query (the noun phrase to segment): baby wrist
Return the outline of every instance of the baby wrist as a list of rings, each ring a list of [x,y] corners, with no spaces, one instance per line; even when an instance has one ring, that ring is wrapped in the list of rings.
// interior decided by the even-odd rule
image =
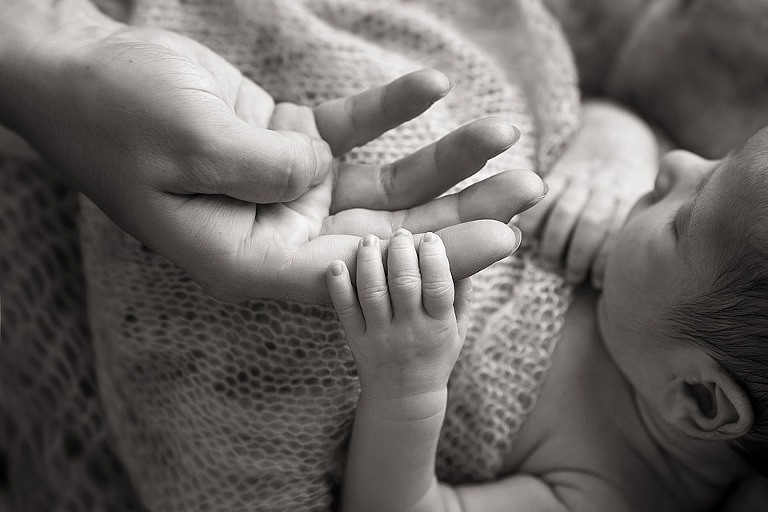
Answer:
[[[401,395],[391,395],[388,391],[383,393],[375,391],[368,391],[364,387],[358,401],[358,408],[362,407],[373,409],[384,419],[411,421],[420,421],[431,418],[439,417],[441,422],[446,409],[447,397],[447,388],[443,387],[438,389],[415,394]]]

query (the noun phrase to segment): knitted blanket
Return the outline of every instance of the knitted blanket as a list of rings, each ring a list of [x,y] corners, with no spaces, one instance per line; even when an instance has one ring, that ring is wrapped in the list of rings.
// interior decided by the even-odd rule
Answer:
[[[2,292],[2,345],[0,349],[0,411],[13,500],[19,510],[124,510],[181,511],[330,510],[341,474],[359,386],[355,368],[332,307],[263,299],[240,305],[223,304],[206,295],[182,270],[119,230],[89,200],[77,198],[38,157],[18,150],[0,154],[0,288]],[[404,1],[316,0],[133,0],[120,6],[101,1],[112,12],[130,13],[131,23],[166,27],[209,45],[278,99],[311,105],[386,82],[420,67],[437,67],[455,80],[455,90],[423,116],[350,153],[349,159],[373,162],[392,161],[477,118],[493,114],[511,121],[523,131],[523,140],[459,187],[505,169],[524,168],[545,172],[577,124],[578,96],[570,54],[557,26],[537,0],[424,0]],[[451,483],[491,479],[510,470],[505,460],[519,426],[533,406],[560,331],[570,295],[559,278],[539,269],[529,255],[520,252],[475,276],[473,316],[466,343],[450,382],[448,412],[439,447],[438,476]]]

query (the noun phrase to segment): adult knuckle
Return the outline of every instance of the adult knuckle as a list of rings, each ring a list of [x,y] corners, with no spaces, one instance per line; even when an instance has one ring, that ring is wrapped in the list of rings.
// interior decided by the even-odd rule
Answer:
[[[280,167],[285,170],[275,176],[276,184],[282,192],[282,200],[289,201],[298,198],[309,188],[315,168],[318,164],[315,152],[311,145],[311,139],[307,136],[299,133],[288,135],[289,141],[287,151],[283,152],[286,162]]]
[[[381,189],[382,189],[383,195],[387,207],[392,207],[397,196],[396,186],[397,180],[396,178],[399,170],[398,163],[396,162],[382,166],[379,176]]]

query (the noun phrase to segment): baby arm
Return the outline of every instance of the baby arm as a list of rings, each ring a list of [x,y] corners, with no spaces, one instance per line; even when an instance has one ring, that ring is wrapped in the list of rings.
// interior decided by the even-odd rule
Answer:
[[[565,511],[550,485],[531,475],[514,475],[494,482],[455,488],[439,483],[434,472],[436,448],[446,409],[447,383],[465,337],[469,311],[471,284],[469,280],[460,281],[454,286],[442,241],[432,233],[426,234],[416,249],[409,231],[399,230],[389,242],[386,252],[386,271],[382,259],[382,244],[376,236],[368,235],[362,240],[357,257],[357,289],[353,288],[349,271],[342,261],[334,262],[328,269],[327,278],[332,301],[343,326],[358,369],[361,386],[347,462],[342,498],[342,512],[464,512]]]
[[[462,345],[465,334],[469,307],[469,280],[461,281],[454,287],[443,243],[437,235],[428,232],[422,239],[417,251],[409,231],[399,230],[389,242],[386,258],[387,271],[382,260],[382,245],[377,237],[368,234],[361,243],[357,258],[357,289],[353,288],[348,269],[340,260],[329,267],[328,280],[330,295],[343,326],[358,369],[361,387],[348,459],[342,502],[342,511],[418,511],[447,510],[434,473],[436,447],[446,408],[447,382]]]
[[[591,270],[592,283],[600,289],[607,255],[611,249],[615,235],[622,226],[631,207],[640,196],[652,188],[657,171],[659,149],[656,134],[646,123],[627,110],[613,103],[593,100],[585,103],[582,112],[582,126],[568,148],[546,177],[550,193],[538,204],[520,216],[519,225],[525,236],[538,240],[539,255],[550,265],[564,268],[566,278],[572,285],[583,281]]]

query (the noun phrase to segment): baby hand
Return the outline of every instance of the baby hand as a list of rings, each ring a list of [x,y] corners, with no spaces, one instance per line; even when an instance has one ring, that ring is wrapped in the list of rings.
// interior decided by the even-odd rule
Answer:
[[[429,232],[423,236],[417,252],[410,232],[400,228],[389,242],[386,259],[387,267],[385,272],[380,241],[374,234],[364,237],[359,247],[356,272],[356,290],[352,284],[349,271],[343,262],[337,261],[329,266],[327,277],[330,295],[345,332],[357,366],[363,394],[380,399],[390,399],[420,395],[444,389],[462,346],[468,320],[470,281],[466,279],[457,283],[455,289],[443,243],[437,235]]]
[[[643,121],[616,105],[592,101],[583,107],[583,127],[545,179],[550,190],[544,200],[519,216],[519,226],[528,239],[538,239],[538,251],[542,259],[551,266],[564,268],[566,280],[572,284],[579,284],[591,272],[593,286],[601,288],[607,257],[631,207],[640,196],[651,189],[657,172],[658,148],[655,135]]]

